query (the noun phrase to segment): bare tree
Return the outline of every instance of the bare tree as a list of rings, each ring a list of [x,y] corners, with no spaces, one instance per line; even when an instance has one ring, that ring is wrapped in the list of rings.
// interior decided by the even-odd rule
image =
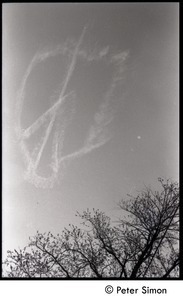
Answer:
[[[82,220],[82,229],[70,224],[69,229],[64,229],[61,235],[53,236],[50,232],[42,234],[38,232],[34,237],[30,238],[30,242],[28,246],[21,250],[8,251],[7,257],[4,263],[4,277],[43,277],[76,278],[129,278],[133,279],[138,278],[162,278],[179,277],[179,191],[178,184],[160,179],[161,187],[161,191],[154,192],[150,189],[146,189],[136,197],[132,197],[119,203],[119,207],[122,213],[121,219],[116,222],[117,226],[113,226],[110,218],[98,210],[88,211],[84,211],[82,214],[76,213]]]

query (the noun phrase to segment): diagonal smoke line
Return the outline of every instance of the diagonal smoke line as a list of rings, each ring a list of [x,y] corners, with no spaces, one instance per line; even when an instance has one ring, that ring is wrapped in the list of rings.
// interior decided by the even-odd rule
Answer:
[[[55,118],[52,118],[51,122],[50,122],[48,127],[46,131],[45,138],[44,136],[43,142],[41,146],[40,150],[37,156],[37,158],[34,164],[34,168],[37,169],[38,166],[41,158],[41,156],[48,140],[50,134],[53,127],[53,125]]]
[[[109,137],[104,137],[96,143],[95,144],[87,145],[87,144],[78,150],[72,153],[66,155],[60,158],[59,163],[60,164],[64,162],[68,162],[67,163],[74,159],[79,158],[89,153],[95,149],[99,148],[100,147],[105,144],[105,143],[111,139],[110,135]]]
[[[34,123],[23,131],[22,136],[23,139],[27,139],[28,138],[35,132],[40,128],[40,126],[46,122],[46,118],[51,115],[52,115],[53,118],[54,116],[57,112],[56,112],[60,105],[61,106],[65,100],[73,94],[72,90],[71,92],[70,92],[62,97],[61,99],[59,96],[59,100],[43,114],[39,117],[38,118]]]
[[[86,31],[86,26],[83,30],[83,31],[81,35],[74,51],[71,63],[65,80],[60,96],[60,98],[61,100],[63,96],[67,87],[69,81],[72,75],[76,64],[77,58],[79,52],[79,48],[82,42]]]

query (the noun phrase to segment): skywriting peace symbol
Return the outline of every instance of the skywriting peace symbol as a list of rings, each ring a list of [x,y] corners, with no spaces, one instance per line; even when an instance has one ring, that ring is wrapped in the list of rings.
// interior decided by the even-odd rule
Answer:
[[[62,150],[64,142],[64,136],[65,130],[72,118],[74,112],[70,112],[70,116],[64,119],[64,105],[74,100],[74,90],[66,94],[66,90],[69,82],[74,72],[78,57],[82,57],[83,59],[93,61],[102,60],[108,53],[109,47],[104,48],[93,55],[87,53],[80,48],[86,31],[86,26],[82,32],[80,37],[75,45],[74,49],[60,46],[51,51],[40,52],[35,55],[29,65],[22,81],[21,87],[18,94],[17,103],[17,114],[16,131],[21,150],[25,163],[26,168],[25,175],[25,179],[39,188],[52,188],[62,174],[67,163],[74,159],[82,156],[104,145],[111,137],[108,130],[105,129],[111,122],[113,118],[113,114],[109,108],[110,106],[110,100],[117,83],[121,80],[121,75],[123,71],[123,64],[127,56],[127,52],[123,52],[110,56],[109,57],[109,63],[113,65],[115,69],[114,76],[110,86],[105,95],[105,99],[100,105],[99,110],[95,113],[93,125],[90,128],[82,147],[76,151],[66,155],[62,155]],[[21,118],[24,100],[25,100],[25,92],[27,81],[32,71],[38,64],[42,63],[46,60],[57,55],[71,55],[71,61],[68,67],[57,101],[32,124],[25,129],[22,128],[21,123]],[[38,173],[38,167],[49,137],[52,132],[52,162],[51,164],[52,174],[46,177]],[[28,139],[38,131],[41,126],[45,126],[46,122],[48,125],[39,142],[34,147],[32,151],[28,150],[27,143]],[[53,130],[58,113],[63,117],[60,122],[57,130]]]

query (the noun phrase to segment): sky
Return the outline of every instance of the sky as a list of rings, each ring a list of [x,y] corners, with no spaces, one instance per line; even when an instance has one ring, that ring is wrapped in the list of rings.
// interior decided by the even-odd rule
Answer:
[[[178,110],[178,67],[179,63],[178,50],[178,3],[96,3],[68,3],[8,3],[3,5],[3,191],[3,256],[8,249],[21,248],[27,245],[29,236],[35,235],[36,231],[58,233],[70,224],[80,224],[80,220],[75,215],[77,211],[81,212],[86,209],[98,208],[114,220],[119,212],[116,204],[128,194],[134,195],[147,186],[155,190],[159,188],[158,177],[178,181],[178,132]]]

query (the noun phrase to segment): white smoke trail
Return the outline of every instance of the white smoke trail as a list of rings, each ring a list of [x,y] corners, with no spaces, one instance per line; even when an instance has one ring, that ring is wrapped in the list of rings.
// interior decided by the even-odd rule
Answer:
[[[87,61],[98,60],[103,60],[109,52],[109,45],[96,53],[88,55],[86,51],[80,49],[86,30],[86,26],[72,52],[66,45],[63,47],[58,47],[52,50],[37,53],[33,58],[26,72],[18,95],[17,108],[17,112],[18,118],[16,126],[16,131],[27,168],[25,175],[25,179],[32,183],[35,187],[46,188],[52,188],[60,176],[63,176],[65,168],[73,159],[79,158],[87,154],[100,147],[110,140],[111,136],[106,128],[112,121],[115,113],[111,110],[110,103],[116,83],[119,79],[123,70],[123,63],[126,58],[125,53],[112,56],[110,63],[117,64],[117,69],[110,87],[103,102],[94,116],[94,122],[89,131],[83,146],[78,150],[72,153],[62,156],[64,141],[65,130],[71,120],[74,113],[73,104],[72,105],[72,111],[68,114],[62,115],[65,111],[62,104],[70,102],[74,103],[74,93],[72,92],[65,95],[66,89],[73,74],[78,57],[81,56]],[[72,57],[64,80],[61,85],[58,100],[29,127],[25,129],[21,129],[21,122],[20,122],[25,94],[26,83],[32,71],[37,64],[49,58],[60,54],[64,55],[65,53]],[[53,134],[52,153],[52,162],[50,166],[52,170],[52,174],[48,177],[44,177],[37,174],[37,171],[43,152],[53,128],[56,128]],[[41,126],[45,124],[49,119],[49,124],[45,133],[35,147],[32,153],[29,152],[24,141],[34,134]],[[62,118],[58,118],[58,114],[60,114]],[[60,168],[62,172],[58,172]],[[56,127],[53,126],[57,123]]]

